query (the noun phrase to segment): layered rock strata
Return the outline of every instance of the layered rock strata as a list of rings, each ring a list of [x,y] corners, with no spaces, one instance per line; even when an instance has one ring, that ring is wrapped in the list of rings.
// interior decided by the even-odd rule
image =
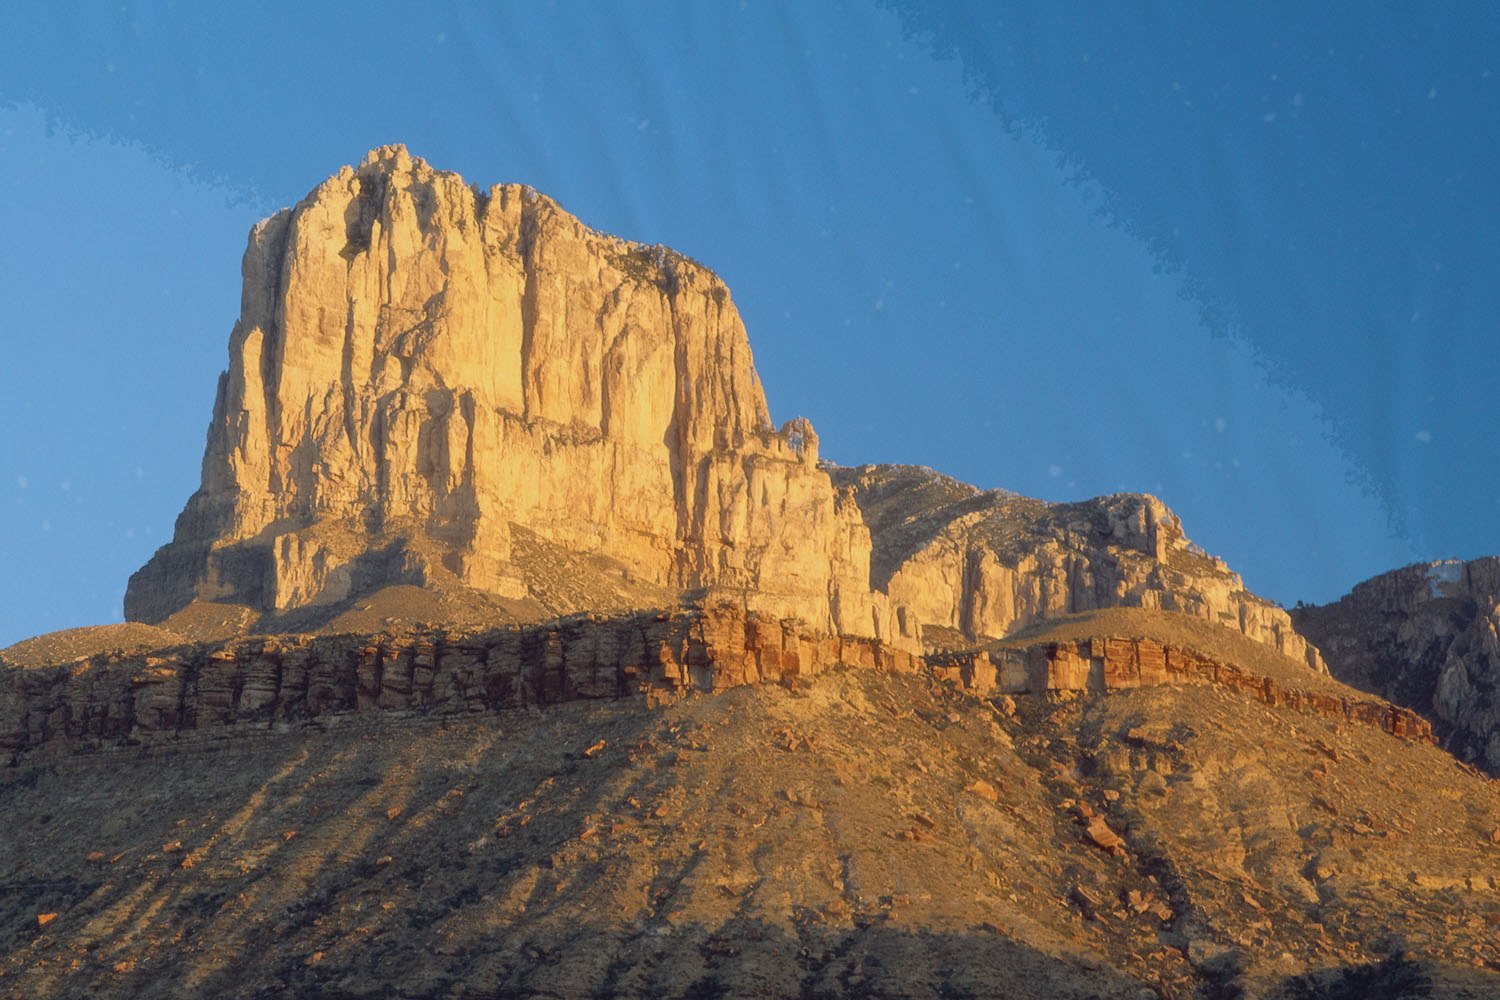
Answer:
[[[789,684],[839,665],[909,671],[921,662],[908,651],[877,639],[816,633],[800,619],[777,619],[727,604],[607,617],[587,614],[545,624],[463,634],[439,629],[365,636],[257,636],[221,643],[196,643],[144,654],[103,653],[72,664],[0,673],[0,750],[19,751],[61,741],[87,744],[196,730],[232,723],[306,719],[340,712],[417,710],[458,713],[640,695],[650,701],[756,683]]]
[[[1467,562],[1445,561],[1412,565],[1362,582],[1341,600],[1328,605],[1296,608],[1291,612],[1299,628],[1316,641],[1325,652],[1331,672],[1345,683],[1412,707],[1432,720],[1445,746],[1457,756],[1500,775],[1500,558],[1486,557]]]
[[[1299,634],[1285,610],[1247,591],[1240,577],[1185,538],[1179,518],[1154,496],[1121,493],[1075,503],[1050,503],[997,490],[984,491],[918,466],[864,466],[834,469],[834,481],[851,492],[873,534],[872,583],[924,625],[955,630],[969,641],[1002,636],[1038,621],[1070,613],[1110,607],[1132,607],[1183,612],[1231,628],[1321,672],[1327,672],[1316,647]]]
[[[245,605],[266,613],[338,601],[389,584],[460,585],[507,597],[525,597],[531,584],[510,560],[512,524],[573,551],[610,557],[647,581],[679,589],[718,588],[776,616],[797,615],[824,632],[892,638],[887,603],[869,590],[869,537],[856,508],[838,495],[817,463],[817,437],[805,419],[772,425],[744,328],[724,284],[708,269],[665,248],[640,246],[590,230],[547,198],[520,184],[479,189],[392,146],[373,151],[358,168],[345,167],[298,204],[257,224],[244,254],[242,302],[210,423],[200,486],[178,519],[173,540],[132,578],[124,601],[127,619],[157,623],[196,599]]]
[[[0,749],[15,754],[43,748],[85,747],[207,730],[234,723],[271,724],[351,712],[392,711],[464,713],[577,700],[643,696],[650,701],[756,683],[790,684],[835,667],[908,671],[920,668],[980,695],[1123,689],[1158,684],[1221,684],[1262,702],[1372,726],[1403,737],[1429,739],[1431,730],[1417,714],[1381,702],[1353,700],[1290,687],[1184,648],[1149,640],[1108,638],[1038,644],[1023,651],[976,651],[924,659],[878,639],[819,635],[798,621],[747,613],[737,604],[615,617],[582,616],[542,625],[461,635],[436,631],[368,636],[281,636],[189,645],[147,654],[101,654],[81,662],[0,674]]]
[[[1398,737],[1435,743],[1430,722],[1412,710],[1382,701],[1344,697],[1324,691],[1293,687],[1222,662],[1188,647],[1142,638],[1102,637],[1081,640],[1039,643],[1019,650],[1005,648],[930,655],[927,662],[935,677],[983,694],[1118,690],[1159,685],[1216,684],[1235,689],[1268,706],[1284,707],[1334,720],[1373,726]]]

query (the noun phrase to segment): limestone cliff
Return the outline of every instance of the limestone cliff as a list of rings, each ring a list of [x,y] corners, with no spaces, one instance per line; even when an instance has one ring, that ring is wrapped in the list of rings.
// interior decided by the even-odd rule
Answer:
[[[1377,576],[1354,587],[1343,599],[1328,605],[1296,608],[1292,613],[1298,627],[1323,648],[1334,676],[1347,683],[1417,709],[1433,720],[1447,747],[1460,757],[1500,775],[1500,558],[1486,557],[1467,562],[1451,561],[1417,564]]]
[[[1123,493],[1074,503],[1050,503],[997,490],[984,491],[917,466],[865,466],[834,470],[835,483],[851,491],[873,534],[872,583],[930,630],[954,629],[969,641],[1003,635],[1037,621],[1068,613],[1111,607],[1139,607],[1182,612],[1229,627],[1323,672],[1317,649],[1298,634],[1285,610],[1248,592],[1239,576],[1186,539],[1178,517],[1153,496]]]
[[[243,298],[211,419],[200,487],[179,517],[174,537],[130,580],[126,618],[157,623],[194,600],[242,604],[264,612],[335,603],[387,584],[455,585],[521,599],[535,588],[512,553],[513,525],[572,551],[616,560],[627,574],[670,588],[731,590],[767,612],[800,617],[827,631],[873,636],[889,627],[884,601],[869,591],[869,538],[856,507],[839,497],[817,462],[817,438],[805,419],[773,427],[740,318],[718,276],[680,254],[595,233],[539,193],[517,184],[478,189],[395,146],[378,149],[253,229],[243,260]]]

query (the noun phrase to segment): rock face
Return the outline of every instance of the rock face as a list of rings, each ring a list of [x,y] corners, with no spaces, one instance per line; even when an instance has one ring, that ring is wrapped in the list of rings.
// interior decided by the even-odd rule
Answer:
[[[1460,758],[1479,764],[1494,774],[1500,774],[1500,558],[1488,557],[1467,562],[1449,561],[1413,565],[1366,580],[1335,604],[1294,609],[1295,623],[1325,651],[1332,673],[1344,682],[1416,709],[1432,719],[1445,745]]]
[[[681,693],[771,683],[789,686],[841,665],[910,672],[920,667],[921,658],[873,638],[829,636],[796,619],[779,620],[727,604],[607,617],[584,615],[537,625],[457,633],[439,629],[369,635],[247,637],[226,643],[194,643],[144,652],[101,653],[70,664],[0,671],[0,751],[25,751],[61,741],[79,747],[173,735],[233,723],[297,720],[348,712],[413,711],[454,714],[644,695],[649,703],[669,700]]]
[[[778,620],[728,604],[612,617],[580,616],[545,624],[459,633],[438,629],[371,635],[248,637],[225,643],[193,643],[145,652],[115,652],[36,669],[12,669],[0,660],[0,753],[21,754],[45,748],[96,748],[239,723],[282,723],[353,712],[410,711],[448,715],[642,695],[650,702],[666,701],[689,691],[710,692],[749,685],[776,684],[790,687],[840,666],[907,673],[919,670],[978,695],[1121,690],[1162,685],[1222,685],[1267,705],[1381,729],[1397,737],[1431,741],[1431,726],[1410,710],[1323,690],[1280,683],[1186,646],[1147,639],[1105,636],[922,658],[878,639],[828,636],[795,619]]]
[[[882,599],[868,590],[869,538],[855,506],[840,499],[817,462],[817,437],[804,419],[773,427],[744,330],[724,284],[712,272],[669,250],[637,245],[592,231],[529,187],[503,184],[481,191],[394,146],[380,149],[253,229],[243,261],[243,299],[210,424],[200,487],[178,519],[174,539],[132,578],[124,603],[127,619],[157,623],[195,599],[241,604],[267,612],[338,602],[383,584],[460,585],[503,596],[525,597],[529,583],[511,562],[513,524],[573,551],[609,557],[645,580],[679,589],[723,588],[777,615],[798,615],[824,631],[872,636],[886,632],[890,617]]]
[[[1285,687],[1273,678],[1258,675],[1190,648],[1149,639],[1105,636],[1079,640],[1038,643],[1021,650],[1009,649],[967,651],[931,656],[927,662],[935,677],[979,693],[1038,694],[1061,691],[1114,691],[1161,685],[1216,684],[1237,690],[1263,704],[1314,714],[1328,719],[1374,727],[1398,737],[1435,743],[1430,723],[1412,710],[1380,701],[1352,698],[1320,690]]]
[[[1153,496],[1122,493],[1075,503],[1053,504],[996,490],[983,491],[918,466],[867,466],[834,470],[835,482],[851,491],[873,535],[872,582],[925,625],[957,630],[968,641],[1003,635],[1034,622],[1067,613],[1110,607],[1134,607],[1178,611],[1227,626],[1326,673],[1317,649],[1298,634],[1285,610],[1246,591],[1240,577],[1185,538],[1178,517]]]

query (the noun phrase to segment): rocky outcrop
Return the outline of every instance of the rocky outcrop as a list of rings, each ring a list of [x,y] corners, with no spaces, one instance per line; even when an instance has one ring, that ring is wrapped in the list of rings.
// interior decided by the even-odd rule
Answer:
[[[361,636],[255,636],[224,643],[194,643],[143,653],[101,653],[78,662],[37,669],[8,669],[0,674],[0,750],[17,752],[47,745],[88,745],[166,735],[232,723],[303,720],[340,712],[409,710],[460,713],[642,695],[650,703],[691,691],[707,692],[762,682],[790,685],[839,665],[911,671],[921,660],[901,648],[873,639],[813,632],[801,619],[778,619],[726,604],[614,616],[582,615],[544,624],[471,632],[426,629]]]
[[[836,667],[904,671],[920,670],[980,695],[1119,690],[1152,685],[1219,684],[1267,704],[1378,728],[1394,735],[1431,741],[1431,729],[1418,714],[1381,702],[1347,698],[1251,673],[1184,646],[1149,639],[1104,637],[920,657],[881,640],[816,633],[800,621],[747,613],[737,604],[616,616],[580,616],[545,624],[463,633],[435,629],[362,636],[261,636],[220,643],[195,643],[144,653],[102,653],[74,663],[0,672],[0,751],[18,754],[41,749],[83,748],[169,736],[237,723],[272,724],[350,712],[409,711],[456,714],[584,700],[643,696],[648,702],[769,682],[788,686]]]
[[[1500,558],[1488,557],[1467,562],[1445,561],[1412,565],[1365,581],[1336,603],[1293,609],[1296,625],[1323,648],[1332,673],[1344,682],[1418,710],[1432,720],[1445,746],[1462,759],[1476,763],[1494,774],[1500,774]]]
[[[173,540],[132,578],[125,599],[127,619],[158,623],[195,599],[240,604],[266,612],[333,603],[386,584],[454,585],[520,599],[532,586],[511,558],[513,524],[572,551],[609,557],[647,581],[679,589],[714,588],[777,616],[799,616],[821,631],[890,638],[890,609],[869,588],[869,538],[855,506],[838,496],[817,462],[817,437],[805,419],[772,425],[741,320],[718,276],[680,254],[595,233],[536,191],[516,184],[475,188],[394,146],[380,149],[253,229],[243,261],[243,298],[208,432],[200,485],[178,520]]]
[[[1235,689],[1264,704],[1300,711],[1338,721],[1373,726],[1398,737],[1434,743],[1432,727],[1418,712],[1382,701],[1346,697],[1329,691],[1292,686],[1221,661],[1192,648],[1146,638],[1098,637],[1089,639],[1038,643],[1021,649],[999,648],[932,655],[926,659],[935,677],[981,693],[1040,693],[1060,691],[1107,691],[1159,685],[1216,684]]]
[[[1001,635],[1057,615],[1110,607],[1136,607],[1183,612],[1234,629],[1320,671],[1325,670],[1317,649],[1298,633],[1284,609],[1247,591],[1240,577],[1185,538],[1179,518],[1152,495],[1120,494],[1073,503],[1050,503],[998,490],[982,491],[924,468],[909,466],[864,466],[834,469],[834,481],[851,492],[873,534],[872,583],[924,625],[954,630],[970,641]]]

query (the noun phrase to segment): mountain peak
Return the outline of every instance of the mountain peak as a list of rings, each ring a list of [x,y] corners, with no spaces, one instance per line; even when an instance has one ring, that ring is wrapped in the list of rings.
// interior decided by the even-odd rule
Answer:
[[[838,504],[805,420],[773,429],[742,322],[720,279],[684,256],[597,233],[527,187],[500,184],[483,193],[394,145],[379,148],[320,184],[305,200],[254,227],[244,255],[242,308],[211,420],[200,487],[178,520],[174,539],[134,576],[126,596],[127,618],[159,623],[195,600],[235,603],[272,615],[310,606],[335,608],[365,592],[394,583],[467,589],[552,614],[579,609],[545,596],[550,586],[515,551],[513,526],[596,561],[599,574],[671,589],[730,588],[758,607],[806,619],[830,631],[874,636],[890,629],[890,613],[868,586],[868,532],[852,506]]]
[[[359,163],[361,169],[375,165],[387,165],[392,168],[402,170],[409,169],[415,163],[425,166],[425,161],[418,157],[414,161],[404,143],[394,143],[372,148]]]

